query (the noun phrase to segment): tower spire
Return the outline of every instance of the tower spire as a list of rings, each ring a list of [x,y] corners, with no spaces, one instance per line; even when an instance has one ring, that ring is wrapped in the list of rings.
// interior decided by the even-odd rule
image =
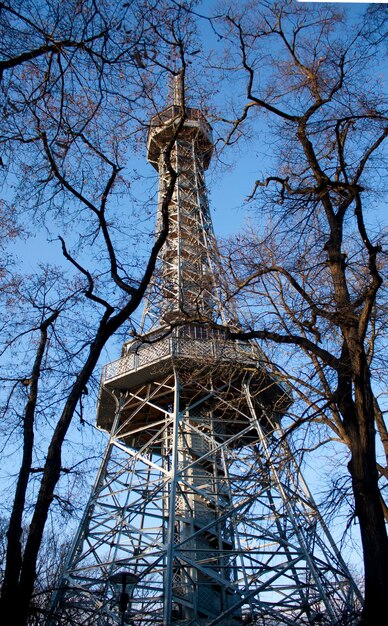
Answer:
[[[173,80],[173,105],[183,108],[184,104],[183,89],[184,89],[183,82],[183,70],[174,75]]]

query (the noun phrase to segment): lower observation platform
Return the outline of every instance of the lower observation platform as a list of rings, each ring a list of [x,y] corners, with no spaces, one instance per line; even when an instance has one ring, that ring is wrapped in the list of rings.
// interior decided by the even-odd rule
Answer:
[[[198,384],[200,378],[206,378],[206,388],[209,389],[209,379],[213,388],[224,388],[230,385],[234,387],[233,395],[236,395],[236,382],[249,375],[251,382],[251,393],[273,413],[281,416],[292,401],[289,387],[271,369],[269,362],[258,346],[252,342],[231,340],[227,338],[226,331],[192,324],[178,327],[174,329],[161,329],[124,344],[122,357],[108,364],[103,368],[97,414],[97,427],[110,432],[114,418],[116,405],[114,397],[129,392],[136,394],[136,390],[148,384],[152,385],[176,371],[183,377],[185,388]],[[170,400],[166,394],[166,406]]]

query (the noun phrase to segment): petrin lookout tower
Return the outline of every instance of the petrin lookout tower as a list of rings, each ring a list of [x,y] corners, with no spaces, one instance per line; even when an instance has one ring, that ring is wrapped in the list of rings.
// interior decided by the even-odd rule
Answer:
[[[121,358],[103,368],[96,424],[111,436],[90,498],[76,536],[53,605],[49,624],[99,625],[130,624],[137,626],[204,626],[248,624],[267,625],[326,625],[353,624],[355,588],[348,570],[322,520],[281,431],[281,418],[291,401],[289,392],[256,344],[228,340],[228,324],[218,294],[217,274],[214,267],[217,256],[203,175],[212,155],[212,130],[200,110],[183,106],[181,76],[176,76],[173,103],[151,119],[148,141],[148,159],[159,174],[159,211],[157,232],[162,222],[162,206],[170,179],[166,150],[178,177],[168,209],[169,231],[147,299],[145,310],[146,329],[142,335],[124,344]]]

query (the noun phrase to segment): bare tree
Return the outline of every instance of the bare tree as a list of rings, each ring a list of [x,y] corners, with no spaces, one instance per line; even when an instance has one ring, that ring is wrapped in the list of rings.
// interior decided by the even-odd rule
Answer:
[[[365,602],[361,624],[373,625],[384,611],[388,582],[386,565],[388,548],[379,478],[387,472],[385,464],[376,465],[376,427],[380,433],[387,454],[387,432],[373,384],[373,361],[380,339],[382,305],[383,264],[382,239],[369,226],[369,214],[381,190],[382,147],[388,131],[384,105],[378,80],[372,79],[379,47],[368,19],[358,23],[346,22],[342,13],[326,5],[312,8],[286,1],[279,3],[250,3],[237,10],[231,7],[224,21],[223,37],[228,43],[229,69],[235,84],[245,83],[245,102],[237,117],[222,120],[230,126],[225,138],[228,145],[249,133],[257,145],[260,140],[254,134],[259,115],[269,123],[278,168],[257,180],[249,199],[253,206],[259,206],[267,218],[266,233],[259,235],[254,227],[235,240],[227,256],[228,269],[234,280],[234,294],[248,313],[241,332],[230,334],[236,338],[254,338],[283,346],[289,366],[300,367],[294,384],[307,407],[298,424],[311,420],[331,429],[335,437],[347,445],[356,515],[359,521],[365,568]]]
[[[144,244],[144,253],[138,248],[139,228],[136,222],[137,203],[123,217],[119,199],[124,192],[130,198],[128,172],[123,172],[128,151],[137,149],[138,134],[143,139],[150,115],[159,109],[158,99],[166,97],[160,88],[174,72],[179,72],[184,93],[186,60],[192,35],[186,14],[174,3],[124,3],[118,8],[114,2],[100,7],[93,0],[64,5],[56,0],[41,3],[37,16],[26,3],[2,3],[1,24],[4,46],[1,63],[2,75],[3,120],[1,129],[5,176],[16,178],[15,193],[6,199],[9,211],[16,209],[20,215],[31,215],[52,231],[56,228],[69,279],[69,289],[56,304],[35,304],[37,324],[29,327],[27,318],[18,334],[29,333],[35,338],[36,345],[28,373],[14,383],[26,389],[24,409],[20,409],[23,438],[23,452],[7,534],[8,542],[1,597],[1,615],[13,615],[13,624],[26,624],[34,588],[38,558],[51,505],[58,496],[57,485],[64,471],[62,460],[64,442],[74,415],[79,411],[87,385],[106,343],[137,309],[154,270],[156,259],[169,230],[168,209],[177,175],[170,162],[171,145],[163,156],[170,177],[161,211],[160,231],[152,248]],[[53,336],[67,353],[69,373],[64,372],[67,387],[51,426],[51,433],[38,470],[32,465],[35,447],[45,445],[35,439],[38,418],[44,418],[44,411],[37,413],[42,384],[42,366],[46,375],[54,371],[55,351],[49,349]],[[88,327],[75,328],[78,307],[84,308],[89,318]],[[66,326],[71,308],[75,334],[66,339]],[[184,122],[184,108],[173,122],[177,134]],[[6,351],[14,345],[15,337],[5,340]],[[22,543],[22,532],[28,523],[28,530]],[[33,477],[36,496],[30,491]]]
[[[169,228],[168,209],[176,178],[167,150],[164,156],[170,177],[162,209],[163,221],[154,247],[147,245],[147,206],[138,201],[135,190],[137,172],[128,168],[126,158],[141,146],[150,115],[160,110],[166,94],[160,88],[170,74],[179,70],[185,87],[187,57],[198,53],[194,24],[196,3],[165,0],[161,2],[99,3],[89,0],[67,3],[51,0],[39,3],[38,16],[23,0],[1,3],[0,24],[3,46],[0,58],[2,174],[15,188],[3,201],[4,216],[13,221],[15,214],[28,234],[32,219],[42,224],[60,244],[69,279],[67,293],[45,308],[16,333],[32,332],[37,345],[27,371],[13,380],[21,391],[18,411],[27,444],[7,539],[14,544],[17,563],[6,560],[1,609],[4,616],[12,609],[15,625],[25,625],[33,592],[39,551],[51,505],[58,495],[64,443],[73,417],[80,409],[87,385],[106,343],[134,314],[143,296]],[[259,339],[289,347],[306,368],[303,386],[295,385],[310,408],[305,420],[327,425],[348,447],[356,513],[360,521],[365,563],[366,595],[363,624],[374,624],[374,615],[383,610],[387,584],[385,567],[387,546],[376,465],[375,424],[386,443],[385,425],[371,382],[378,344],[382,275],[381,244],[369,230],[366,214],[378,184],[381,149],[386,133],[382,99],[369,71],[382,36],[380,11],[360,27],[345,27],[341,13],[326,6],[306,8],[290,2],[250,2],[238,15],[232,6],[224,19],[208,20],[227,53],[221,64],[222,77],[231,76],[247,90],[233,105],[238,114],[218,120],[227,146],[249,131],[254,136],[257,114],[265,114],[279,146],[279,168],[255,182],[251,200],[254,205],[262,203],[270,218],[266,238],[248,235],[229,253],[228,265],[235,282],[236,296],[250,312],[243,331],[230,336]],[[55,337],[66,355],[62,401],[54,413],[49,442],[40,455],[39,473],[30,461],[31,429],[45,415],[38,402],[42,391],[42,355],[45,373],[57,370],[50,340]],[[14,271],[5,289],[15,294],[22,280]],[[75,328],[80,309],[89,319],[89,327]],[[67,341],[65,320],[71,317],[71,342]],[[184,120],[184,108],[175,121],[177,134]],[[24,544],[19,539],[27,522],[29,527]],[[139,235],[143,231],[145,243],[139,254]],[[5,350],[12,348],[12,338],[5,339]]]

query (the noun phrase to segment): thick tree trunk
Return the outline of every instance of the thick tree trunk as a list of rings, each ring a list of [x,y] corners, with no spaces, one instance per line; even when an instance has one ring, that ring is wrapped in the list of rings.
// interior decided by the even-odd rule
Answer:
[[[38,393],[38,384],[41,372],[41,366],[46,347],[48,335],[48,328],[58,316],[60,312],[55,312],[40,325],[40,341],[38,346],[34,363],[29,381],[29,394],[25,409],[23,423],[23,450],[21,466],[16,487],[14,501],[7,534],[7,548],[4,574],[0,604],[0,615],[9,615],[9,608],[17,606],[20,600],[18,592],[18,584],[22,563],[22,549],[21,540],[23,527],[22,523],[28,485],[31,470],[33,453],[35,412]]]
[[[360,626],[377,626],[386,609],[386,601],[388,597],[388,541],[378,483],[378,473],[376,465],[376,437],[373,399],[368,368],[365,356],[360,348],[353,344],[352,357],[353,381],[348,380],[347,390],[342,387],[343,392],[340,404],[345,426],[349,439],[351,457],[348,467],[351,475],[355,504],[355,512],[359,521],[364,561],[365,583],[365,601]]]
[[[351,459],[349,465],[349,469],[352,479],[356,513],[358,517],[364,558],[365,584],[365,601],[360,624],[364,626],[376,626],[386,610],[386,602],[388,595],[388,544],[379,492],[377,485],[377,473],[375,459],[371,454],[369,442],[365,440],[364,433],[357,441],[353,441],[351,447]]]
[[[13,626],[27,626],[31,600],[33,593],[36,574],[36,562],[41,543],[49,509],[54,496],[54,491],[60,477],[61,467],[61,456],[62,446],[80,396],[96,364],[107,339],[112,331],[105,326],[97,336],[90,349],[89,356],[74,385],[55,429],[49,448],[37,501],[31,521],[22,564],[19,583],[17,588],[18,598],[17,605],[4,607],[4,614],[13,614]],[[6,612],[11,609],[11,613]]]

